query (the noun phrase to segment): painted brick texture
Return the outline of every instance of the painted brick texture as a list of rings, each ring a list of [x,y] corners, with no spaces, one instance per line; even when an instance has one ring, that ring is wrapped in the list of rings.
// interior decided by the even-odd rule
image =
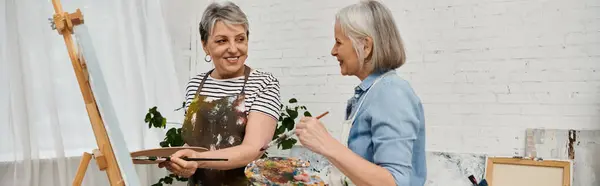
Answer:
[[[408,63],[399,69],[399,73],[411,83],[424,103],[426,117],[428,150],[465,153],[483,153],[495,155],[523,155],[525,146],[525,129],[530,128],[578,129],[600,129],[600,47],[600,0],[486,0],[428,1],[386,0],[386,4],[392,9],[406,46]],[[235,1],[247,14],[250,20],[249,65],[272,73],[280,79],[282,99],[296,98],[316,114],[327,110],[331,113],[323,119],[332,133],[338,135],[345,110],[345,104],[359,80],[353,77],[341,77],[336,59],[329,54],[334,43],[333,34],[334,15],[336,10],[355,1],[329,0],[280,1],[255,0],[251,1]],[[203,61],[204,54],[199,44],[197,25],[206,2],[186,0],[170,2],[165,9],[174,41],[182,57],[180,67],[182,85],[191,76],[209,69],[211,65]]]

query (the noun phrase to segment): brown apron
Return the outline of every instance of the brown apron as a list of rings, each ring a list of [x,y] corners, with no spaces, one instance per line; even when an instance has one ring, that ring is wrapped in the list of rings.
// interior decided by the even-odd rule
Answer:
[[[244,84],[240,94],[234,96],[226,97],[214,100],[208,100],[207,96],[202,96],[199,94],[207,78],[214,69],[208,72],[201,81],[195,96],[188,108],[182,129],[182,136],[185,142],[190,146],[204,147],[212,151],[224,148],[240,145],[244,137],[248,111],[246,110],[245,101],[245,86],[251,70],[248,66],[245,66],[245,75]],[[194,175],[188,181],[188,186],[235,186],[248,185],[248,181],[245,176],[243,167],[224,171],[209,169],[198,169]]]

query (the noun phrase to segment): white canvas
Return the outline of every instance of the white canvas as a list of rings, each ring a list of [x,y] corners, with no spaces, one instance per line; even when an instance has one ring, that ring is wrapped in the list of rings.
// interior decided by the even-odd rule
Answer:
[[[138,186],[141,184],[130,155],[130,150],[128,150],[126,141],[124,140],[123,133],[120,128],[120,124],[113,106],[112,102],[105,80],[104,75],[95,52],[93,44],[86,25],[80,25],[75,27],[74,32],[79,48],[79,54],[83,56],[87,64],[90,80],[90,85],[94,93],[95,99],[107,131],[108,137],[112,146],[125,185],[130,186]]]

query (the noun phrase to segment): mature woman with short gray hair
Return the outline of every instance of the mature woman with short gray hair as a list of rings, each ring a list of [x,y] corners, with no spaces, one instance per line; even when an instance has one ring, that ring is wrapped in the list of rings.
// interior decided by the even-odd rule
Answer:
[[[296,133],[303,146],[327,158],[334,166],[330,175],[330,186],[343,185],[342,182],[350,182],[350,184],[385,186],[395,185],[402,186],[423,186],[426,178],[425,143],[425,124],[422,103],[407,81],[394,71],[405,63],[405,53],[401,38],[390,10],[377,1],[364,1],[344,8],[336,14],[335,33],[335,42],[331,54],[337,58],[343,75],[357,76],[362,81],[355,89],[355,94],[348,102],[346,113],[346,121],[342,126],[342,144],[328,133],[323,124],[315,118],[309,117],[302,118],[297,126]]]
[[[260,149],[272,139],[279,116],[281,105],[279,93],[279,82],[272,74],[253,69],[245,65],[248,54],[248,44],[249,28],[246,16],[237,5],[229,2],[211,4],[206,8],[199,26],[202,46],[206,54],[204,61],[214,63],[214,68],[191,79],[187,85],[185,106],[186,112],[181,134],[187,146],[205,147],[208,151],[200,153],[190,150],[181,150],[172,155],[171,161],[161,163],[158,167],[165,167],[170,171],[180,176],[189,178],[189,185],[219,186],[223,185],[234,186],[249,185],[244,173],[244,166],[263,155]],[[183,156],[194,158],[225,158],[229,161],[185,161],[180,158]]]

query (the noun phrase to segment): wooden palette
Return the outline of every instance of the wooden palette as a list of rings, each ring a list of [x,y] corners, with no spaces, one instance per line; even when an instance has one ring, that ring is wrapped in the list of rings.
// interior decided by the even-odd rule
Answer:
[[[197,152],[203,152],[208,151],[208,149],[200,147],[167,147],[163,148],[148,149],[137,151],[131,152],[131,156],[132,158],[139,157],[168,157],[180,150],[187,149],[193,150]],[[163,160],[135,160],[134,158],[133,163],[136,164],[157,164],[163,162]]]
[[[276,157],[270,157],[268,158],[256,160],[246,166],[245,171],[246,176],[251,184],[257,186],[277,185],[280,186],[326,186],[325,182],[318,176],[314,175],[308,175],[305,170],[309,167],[309,163],[305,161],[296,158]],[[293,178],[299,175],[305,175],[306,180],[300,181]]]

